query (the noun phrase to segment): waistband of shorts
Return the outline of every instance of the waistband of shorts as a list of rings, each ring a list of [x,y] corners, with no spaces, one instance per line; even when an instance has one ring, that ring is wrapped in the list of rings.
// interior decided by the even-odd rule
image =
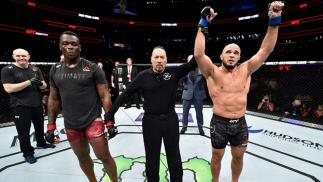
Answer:
[[[219,116],[215,114],[214,113],[212,118],[214,118],[218,119],[222,121],[229,122],[227,123],[233,124],[238,123],[240,121],[245,120],[245,116],[243,116],[239,118],[227,118],[220,116]]]
[[[158,117],[163,118],[168,117],[175,113],[176,115],[176,112],[175,111],[171,111],[171,112],[163,114],[157,114],[145,113],[144,115],[148,116],[149,117]]]

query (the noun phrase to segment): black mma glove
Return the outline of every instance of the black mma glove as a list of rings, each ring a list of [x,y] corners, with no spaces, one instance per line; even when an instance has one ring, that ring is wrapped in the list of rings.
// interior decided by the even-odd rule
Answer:
[[[201,29],[202,33],[206,36],[208,36],[208,28],[209,22],[217,15],[213,12],[215,11],[209,6],[204,7],[201,11],[200,16],[201,14],[201,18],[199,22],[198,26],[202,28]]]
[[[34,77],[29,80],[30,84],[30,86],[37,86],[38,87],[43,85],[43,83],[36,77]]]
[[[52,123],[54,124],[48,124],[47,127],[47,132],[45,134],[45,140],[49,143],[53,144],[54,143],[56,144],[60,142],[60,138],[58,134],[58,132],[56,128],[56,124]]]
[[[118,131],[116,126],[114,126],[113,117],[113,115],[108,112],[107,111],[104,115],[104,122],[106,126],[109,139],[111,139],[117,135]]]

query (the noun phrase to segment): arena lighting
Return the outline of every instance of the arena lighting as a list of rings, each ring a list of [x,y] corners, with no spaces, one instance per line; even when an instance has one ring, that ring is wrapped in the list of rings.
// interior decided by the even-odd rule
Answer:
[[[61,25],[49,23],[46,25],[60,28],[65,28],[63,29],[68,28],[64,25]]]
[[[239,21],[244,20],[252,19],[260,17],[259,16],[259,14],[255,14],[255,15],[240,17],[238,19]]]
[[[48,34],[46,33],[36,32],[35,35],[44,36],[48,36]]]
[[[275,62],[265,62],[264,65],[299,65],[314,64],[323,64],[323,61],[277,61]]]
[[[76,29],[76,26],[74,25],[68,25],[68,27],[72,29]]]
[[[38,8],[43,10],[65,15],[72,16],[78,16],[78,12],[69,11],[64,9],[58,8],[42,5],[38,3],[37,6],[35,4],[35,8]],[[125,20],[115,19],[108,17],[96,17],[100,19],[98,19],[106,22],[122,24],[129,24],[129,22]],[[210,24],[236,23],[235,22],[239,21],[238,18],[231,18],[229,19],[215,20]],[[154,22],[136,22],[137,27],[138,26],[147,26],[145,27],[152,26],[160,26],[160,23]],[[308,7],[311,6],[316,6],[321,4],[323,2],[320,0],[313,0],[311,1],[306,3]],[[285,13],[288,11],[296,11],[298,10],[300,5],[296,4],[297,5],[286,7],[284,11]],[[184,22],[178,23],[178,26],[195,26],[197,22],[193,21],[195,22]],[[13,2],[26,5],[28,6],[28,1],[22,0],[10,0]],[[159,2],[155,0],[151,0],[146,2],[146,4],[159,4]],[[261,18],[262,17],[267,16],[267,12],[264,12],[260,13]]]
[[[42,5],[38,3],[36,7],[36,3],[30,2],[31,1],[19,0],[11,0],[11,1],[16,3],[25,5],[40,9],[51,12],[53,12],[66,15],[71,16],[77,16],[77,13],[70,11],[58,8],[51,7],[43,5]]]
[[[317,15],[309,17],[299,19],[295,20],[288,21],[286,22],[282,22],[280,26],[280,27],[284,27],[289,26],[291,25],[308,23],[316,21],[321,21],[323,17],[323,14],[318,14],[320,15]],[[294,24],[292,22],[294,21],[298,21],[298,23],[294,22]]]
[[[283,71],[283,70],[290,71],[291,66],[286,66],[280,65],[278,68],[278,70]]]
[[[96,20],[99,20],[99,17],[95,16],[88,15],[80,13],[78,13],[78,16],[84,18]]]
[[[96,32],[96,29],[94,28],[82,26],[75,25],[69,24],[64,23],[51,20],[49,20],[45,19],[44,21],[47,25],[61,28],[67,28],[74,29],[82,31],[91,32]]]
[[[36,7],[36,3],[28,1],[27,4],[27,5],[32,7]]]
[[[300,3],[299,8],[304,8],[308,7],[308,4],[306,3],[302,4],[301,5]]]
[[[291,20],[291,25],[298,24],[300,24],[300,20],[293,20],[292,22]]]
[[[323,27],[320,27],[320,28],[305,30],[295,32],[291,32],[285,33],[280,34],[278,38],[280,39],[284,39],[294,37],[299,37],[307,35],[310,35],[321,34],[323,30]]]
[[[177,23],[161,23],[161,26],[169,26],[167,27],[173,26],[177,26]]]
[[[114,43],[114,47],[125,48],[125,44],[121,43]]]
[[[48,37],[49,34],[47,33],[39,32],[35,30],[31,29],[26,29],[25,33],[26,31],[26,34],[33,35],[44,36]]]
[[[37,35],[44,36],[50,38],[55,38],[55,39],[59,37],[60,33],[51,32],[47,32],[47,33],[37,31],[33,29],[28,29],[20,27],[8,25],[2,24],[0,24],[0,30],[5,31],[17,33],[31,35]],[[80,36],[81,42],[91,43],[98,44],[103,42],[105,40],[98,38],[86,37]]]
[[[156,5],[160,3],[158,1],[154,1],[150,0],[152,1],[148,1],[144,4],[149,5]]]

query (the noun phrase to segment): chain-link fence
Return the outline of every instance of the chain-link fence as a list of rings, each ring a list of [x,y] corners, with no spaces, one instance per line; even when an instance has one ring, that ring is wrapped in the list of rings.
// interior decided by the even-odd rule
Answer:
[[[289,117],[295,117],[298,119],[316,122],[318,119],[314,117],[314,113],[319,105],[323,105],[323,64],[286,64],[284,65],[264,65],[252,75],[252,79],[248,96],[248,110],[251,110],[259,112],[264,112],[280,116],[284,116],[286,112],[293,108],[292,102],[296,99],[301,101],[301,108],[297,108],[303,113],[298,114],[290,113]],[[9,104],[9,95],[4,90],[2,86],[0,88],[1,97],[0,112],[0,123],[12,121],[11,110]],[[268,111],[261,109],[257,109],[260,103],[265,95],[269,97],[274,106],[273,111]],[[48,84],[48,73],[51,65],[42,65],[44,66],[39,66],[43,73],[46,81]],[[179,85],[178,92],[178,96],[176,102],[177,104],[181,104],[181,97],[182,87]],[[151,67],[149,63],[144,65],[133,65],[137,66],[139,71]],[[207,104],[212,105],[210,98],[204,101]],[[6,65],[0,65],[0,68],[4,67]],[[110,78],[109,74],[106,78]]]
[[[272,114],[316,122],[319,118],[315,118],[314,113],[318,106],[323,104],[323,64],[303,64],[301,65],[286,65],[264,66],[252,75],[252,80],[249,94],[248,95],[248,110],[256,110],[262,112],[269,112]],[[273,102],[274,108],[272,112],[264,109],[258,108],[259,103],[263,101],[264,96],[268,96],[272,104]]]

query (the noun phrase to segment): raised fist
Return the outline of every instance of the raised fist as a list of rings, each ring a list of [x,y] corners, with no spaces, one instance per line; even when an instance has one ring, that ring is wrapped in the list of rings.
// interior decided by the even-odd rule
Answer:
[[[201,14],[201,20],[200,18],[199,26],[203,27],[207,27],[208,25],[211,21],[217,14],[218,13],[214,12],[214,9],[209,6],[204,7],[201,11],[200,16]]]
[[[284,6],[285,5],[283,1],[275,1],[271,3],[268,6],[268,15],[270,19],[277,18],[275,17],[281,16],[282,10]]]
[[[211,20],[218,14],[214,12],[214,9],[209,6],[204,7],[201,11],[201,16],[198,26],[201,27],[201,32],[206,36],[208,36],[208,25],[211,21]]]

